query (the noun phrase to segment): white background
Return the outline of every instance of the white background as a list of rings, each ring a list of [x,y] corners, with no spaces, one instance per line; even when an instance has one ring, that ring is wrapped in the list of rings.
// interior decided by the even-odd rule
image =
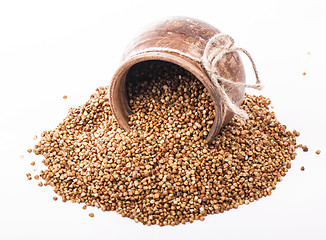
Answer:
[[[195,239],[326,239],[326,177],[325,106],[326,83],[325,70],[326,36],[325,32],[326,14],[326,1],[232,1],[178,0],[150,1],[43,1],[1,1],[0,6],[0,170],[0,239]],[[108,85],[126,45],[143,26],[159,18],[177,15],[189,16],[205,20],[235,38],[236,44],[248,50],[255,59],[265,89],[261,92],[254,92],[271,98],[278,119],[290,129],[296,129],[302,134],[297,141],[308,145],[309,153],[304,153],[298,148],[298,155],[288,173],[269,197],[228,212],[207,217],[205,221],[171,227],[143,226],[112,212],[103,212],[97,209],[82,210],[81,205],[52,200],[54,193],[50,187],[40,188],[35,180],[27,181],[25,174],[41,167],[41,159],[27,153],[27,149],[33,147],[36,142],[32,137],[44,130],[52,129],[63,119],[70,107],[75,107],[85,102],[98,86]],[[248,82],[253,81],[253,74],[247,59],[243,57],[246,67]],[[88,216],[89,211],[95,213],[94,219]],[[307,169],[303,172],[299,170],[302,164]],[[30,164],[34,159],[37,163],[34,168]],[[314,154],[317,149],[322,150],[320,155]],[[67,101],[61,98],[67,94]]]

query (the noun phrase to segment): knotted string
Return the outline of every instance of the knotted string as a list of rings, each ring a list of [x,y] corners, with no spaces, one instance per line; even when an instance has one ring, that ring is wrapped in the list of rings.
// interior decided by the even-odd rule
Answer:
[[[207,42],[201,61],[203,66],[207,72],[218,93],[220,96],[222,103],[228,108],[236,115],[240,118],[245,119],[248,117],[247,113],[234,103],[232,101],[227,94],[224,88],[224,85],[228,85],[232,87],[240,87],[251,88],[260,90],[263,88],[261,84],[255,64],[249,52],[242,48],[234,47],[234,42],[233,38],[228,35],[224,34],[216,34]],[[238,82],[234,82],[231,80],[221,77],[219,72],[216,66],[218,62],[222,59],[225,54],[237,52],[237,51],[241,51],[248,57],[251,62],[255,75],[256,79],[256,83],[252,85],[253,84],[249,84]]]
[[[246,50],[242,48],[234,47],[234,42],[233,38],[228,35],[219,33],[210,38],[206,45],[203,55],[201,59],[191,56],[178,50],[166,47],[153,47],[147,48],[136,53],[136,55],[148,52],[158,51],[162,51],[174,53],[184,56],[193,60],[201,64],[207,73],[211,81],[214,85],[220,97],[222,103],[226,108],[231,110],[235,115],[242,119],[248,118],[248,114],[243,110],[239,108],[236,104],[232,102],[225,90],[225,85],[232,87],[238,87],[251,88],[260,90],[263,88],[261,84],[255,64],[250,54]],[[238,52],[239,51],[243,52],[250,60],[255,74],[256,80],[255,84],[248,84],[239,82],[235,82],[231,80],[221,77],[219,72],[216,66],[218,62],[222,59],[225,54],[230,53]]]

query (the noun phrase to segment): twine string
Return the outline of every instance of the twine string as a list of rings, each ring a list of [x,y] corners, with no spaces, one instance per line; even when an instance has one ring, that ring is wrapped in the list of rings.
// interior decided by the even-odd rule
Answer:
[[[238,87],[251,88],[259,90],[263,89],[261,83],[255,63],[249,52],[242,48],[234,47],[234,42],[233,38],[228,35],[224,34],[216,34],[210,39],[206,45],[203,55],[201,59],[202,64],[210,78],[220,96],[221,102],[236,115],[241,119],[245,119],[248,117],[247,113],[234,103],[232,101],[229,97],[225,90],[225,85],[232,87]],[[230,53],[239,52],[237,51],[243,52],[249,59],[252,65],[255,74],[256,80],[255,84],[248,84],[239,82],[235,82],[231,80],[221,77],[218,70],[216,66],[226,53]]]

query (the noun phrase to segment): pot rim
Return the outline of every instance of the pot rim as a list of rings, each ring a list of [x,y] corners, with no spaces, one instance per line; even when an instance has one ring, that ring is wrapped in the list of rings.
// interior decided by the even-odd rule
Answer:
[[[215,115],[213,124],[206,139],[208,143],[211,142],[222,127],[225,114],[225,109],[223,104],[221,104],[219,96],[215,93],[214,87],[205,71],[201,66],[201,63],[182,55],[175,53],[163,51],[147,51],[149,52],[136,53],[126,59],[118,68],[114,74],[110,83],[109,94],[111,109],[120,126],[127,131],[131,130],[128,122],[129,120],[129,115],[132,113],[128,102],[126,84],[126,77],[131,67],[138,63],[153,60],[170,62],[179,66],[190,72],[192,74],[205,86],[214,104]],[[119,104],[116,104],[118,100]]]

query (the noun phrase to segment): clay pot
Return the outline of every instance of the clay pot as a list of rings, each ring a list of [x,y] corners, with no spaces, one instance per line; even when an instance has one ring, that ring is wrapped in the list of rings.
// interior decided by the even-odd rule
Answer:
[[[173,63],[182,67],[193,74],[196,78],[202,82],[207,89],[213,101],[215,108],[215,119],[206,140],[210,142],[214,139],[222,127],[226,125],[233,116],[233,112],[225,108],[224,104],[221,103],[220,98],[201,62],[193,59],[201,59],[208,40],[220,31],[214,27],[202,21],[186,17],[173,17],[151,25],[136,37],[127,48],[123,56],[121,64],[114,74],[110,84],[109,94],[111,107],[114,115],[120,126],[126,130],[130,129],[128,123],[131,112],[129,104],[126,86],[126,77],[131,67],[140,62],[151,60],[159,60]],[[230,80],[237,82],[245,82],[245,74],[243,66],[238,53],[226,53],[216,66],[221,76]],[[240,87],[225,86],[225,90],[231,100],[239,106],[242,102],[244,97],[244,88]],[[165,48],[172,49],[185,55],[167,51],[157,50],[157,48]]]

